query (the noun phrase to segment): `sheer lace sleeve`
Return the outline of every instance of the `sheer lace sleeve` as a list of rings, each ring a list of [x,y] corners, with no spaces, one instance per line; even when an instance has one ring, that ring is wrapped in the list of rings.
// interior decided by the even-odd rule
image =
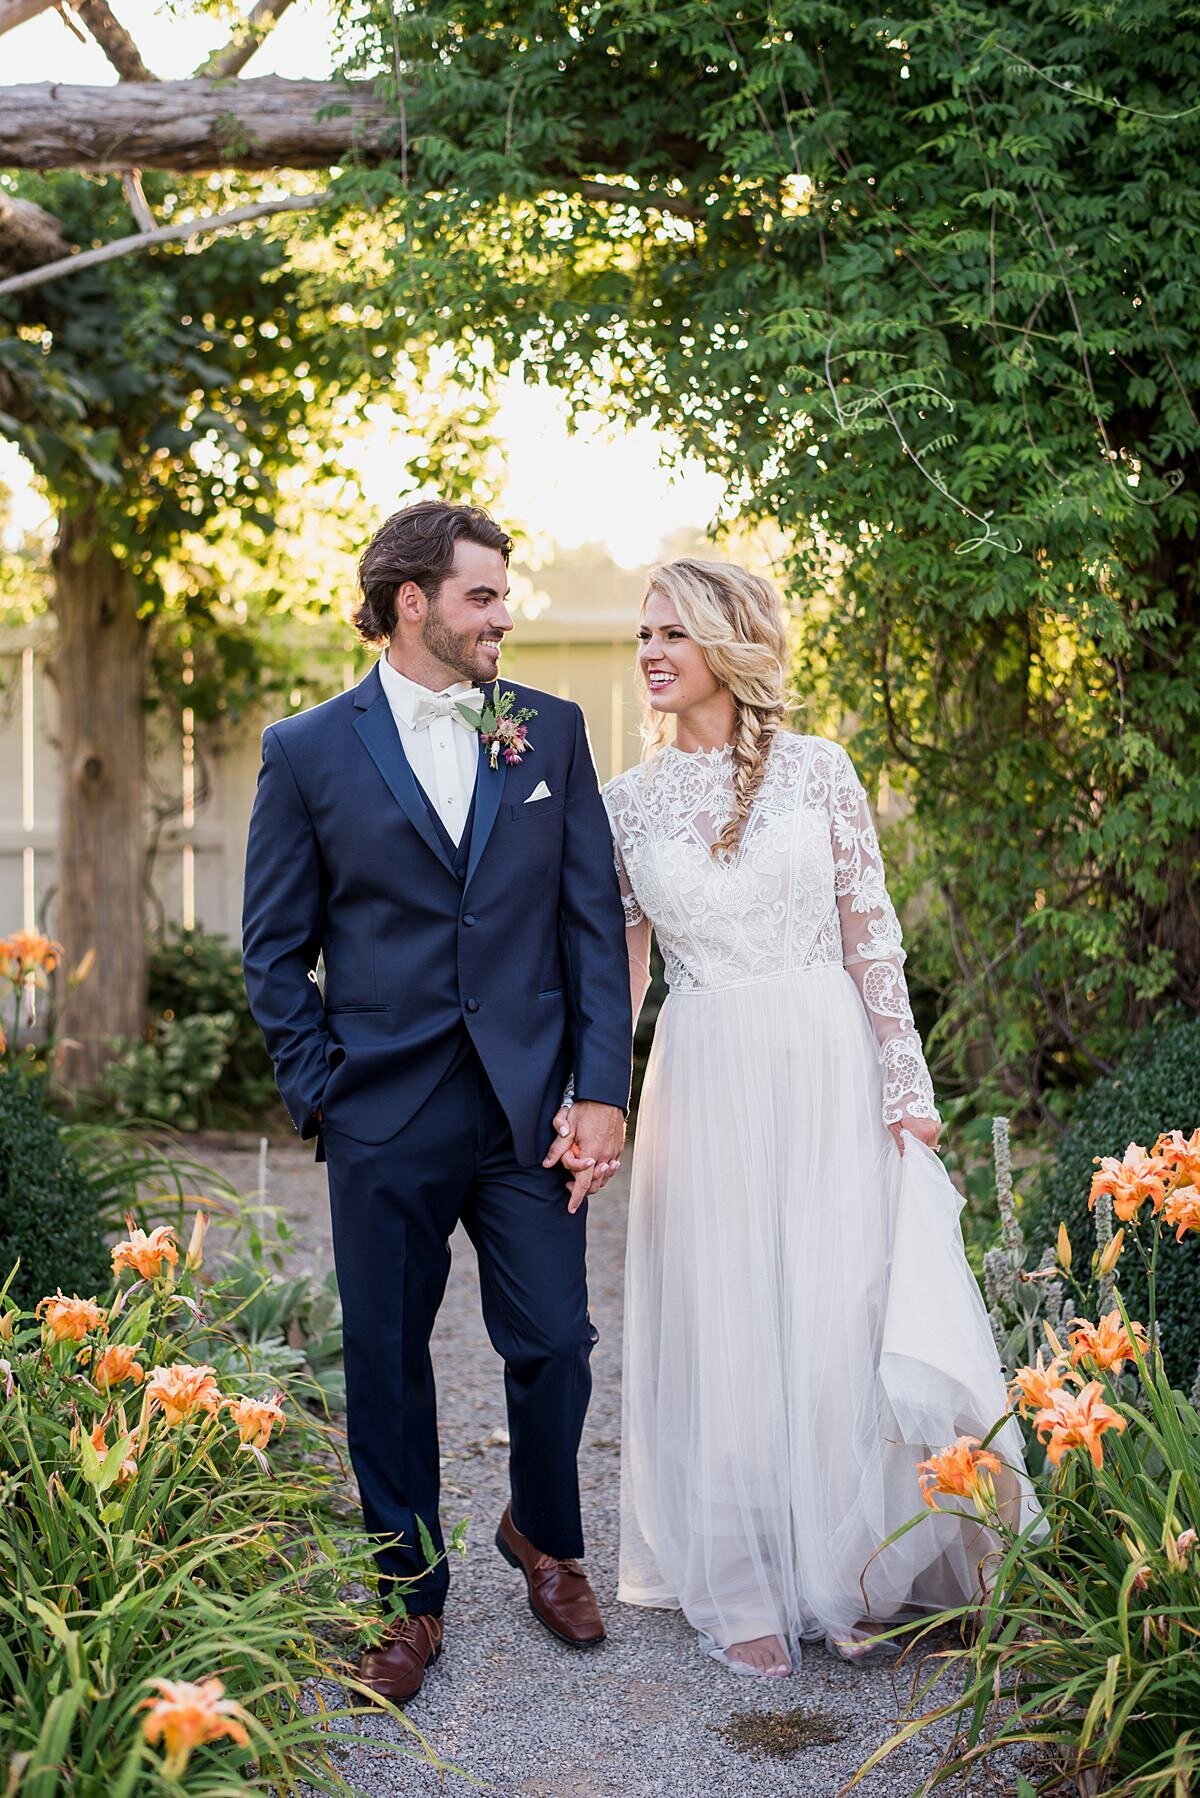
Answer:
[[[636,815],[636,802],[627,790],[625,780],[619,777],[605,788],[603,795],[608,810],[613,841],[613,851],[626,925],[626,939],[629,958],[632,1015],[635,1028],[650,981],[650,951],[652,923],[643,910],[632,883],[626,862],[623,844],[624,831]]]
[[[619,840],[614,837],[614,856],[626,921],[626,938],[629,962],[632,1015],[635,1028],[651,979],[649,962],[652,927],[650,919],[644,913],[630,882]]]
[[[831,830],[836,892],[845,965],[857,985],[878,1044],[883,1077],[884,1122],[891,1125],[909,1118],[938,1119],[932,1085],[910,1007],[903,968],[905,958],[899,921],[888,894],[878,840],[865,792],[845,750],[836,753],[831,800]]]

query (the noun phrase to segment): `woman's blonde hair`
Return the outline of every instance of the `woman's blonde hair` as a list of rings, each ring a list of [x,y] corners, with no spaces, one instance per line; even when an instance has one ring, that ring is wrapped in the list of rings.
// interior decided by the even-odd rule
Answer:
[[[769,749],[786,716],[788,643],[782,604],[772,585],[739,566],[682,558],[651,569],[645,600],[657,593],[670,601],[692,640],[700,647],[711,673],[732,695],[737,710],[732,745],[735,811],[713,845],[713,854],[735,852],[752,803],[764,777]],[[666,717],[648,710],[646,737],[649,748],[661,748],[667,737]]]

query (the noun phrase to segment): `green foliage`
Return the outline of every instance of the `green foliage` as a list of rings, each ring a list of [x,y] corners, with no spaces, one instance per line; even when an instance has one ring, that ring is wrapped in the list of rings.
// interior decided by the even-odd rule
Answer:
[[[856,719],[855,753],[868,774],[887,763],[912,803],[912,882],[932,894],[944,949],[935,1046],[942,1085],[977,1086],[983,1071],[1048,1110],[1058,1089],[1112,1066],[1126,1035],[1168,997],[1200,1002],[1200,930],[1189,898],[1200,853],[1199,687],[1193,678],[1200,599],[1195,543],[1200,514],[1200,359],[1192,299],[1200,274],[1200,28],[1167,0],[1080,9],[1069,0],[929,0],[872,14],[813,0],[773,11],[728,0],[605,0],[584,10],[549,0],[515,10],[476,0],[397,10],[379,0],[343,11],[343,59],[351,72],[393,68],[402,97],[411,180],[351,171],[344,180],[375,212],[375,229],[337,271],[349,297],[369,276],[377,303],[450,338],[481,367],[517,365],[618,416],[654,419],[729,480],[729,511],[783,535],[781,571],[799,608],[797,682],[825,726]]]
[[[278,1422],[269,1424],[271,1467],[261,1441],[242,1445],[227,1402],[238,1395],[271,1400],[263,1379],[243,1364],[234,1378],[211,1380],[207,1402],[173,1424],[149,1391],[154,1372],[183,1364],[204,1374],[194,1307],[204,1300],[206,1340],[225,1329],[232,1303],[220,1280],[204,1292],[181,1256],[177,1267],[125,1286],[122,1306],[107,1304],[104,1326],[62,1341],[28,1315],[7,1314],[0,1399],[0,1721],[12,1793],[42,1798],[65,1787],[85,1798],[167,1793],[280,1792],[363,1793],[330,1760],[331,1749],[355,1740],[358,1721],[375,1703],[329,1710],[313,1697],[312,1680],[344,1670],[362,1636],[364,1614],[351,1593],[374,1580],[367,1544],[329,1520],[342,1473],[326,1432],[302,1411],[288,1409],[278,1450]],[[143,1739],[141,1713],[154,1679],[201,1681],[218,1677],[250,1739],[199,1746],[181,1767]],[[92,1376],[97,1356],[110,1344],[134,1349],[145,1381],[124,1380],[102,1392]],[[389,1706],[397,1730],[389,1751],[419,1754],[437,1773],[445,1770],[411,1723]]]
[[[237,1025],[231,1012],[180,1018],[161,1017],[153,1022],[147,1037],[133,1042],[114,1038],[115,1057],[105,1070],[98,1086],[98,1098],[122,1118],[160,1121],[183,1130],[199,1129],[225,1065]]]
[[[219,237],[199,256],[167,250],[152,258],[121,258],[3,304],[10,319],[19,312],[22,327],[0,338],[0,364],[15,394],[7,429],[64,509],[76,513],[98,506],[105,538],[115,546],[153,603],[159,596],[154,563],[190,532],[236,519],[265,538],[274,530],[273,482],[280,470],[308,462],[313,471],[327,464],[326,406],[340,386],[337,344],[332,334],[316,345],[306,340],[308,316],[283,242],[268,231]],[[118,234],[127,216],[120,185],[71,175],[24,178],[23,195],[52,212],[75,242]],[[207,197],[206,185],[149,176],[148,198],[169,219]]]
[[[68,1293],[93,1294],[108,1276],[108,1262],[96,1198],[86,1170],[74,1153],[61,1121],[48,1109],[45,1080],[0,1070],[0,1265],[9,1270],[19,1258],[21,1263],[10,1288],[14,1302],[29,1306],[61,1284]]]
[[[261,1256],[265,1247],[262,1236],[235,1187],[160,1131],[153,1141],[127,1125],[75,1119],[63,1123],[62,1135],[89,1186],[95,1211],[106,1233],[118,1232],[131,1212],[143,1227],[162,1220],[163,1206],[169,1207],[179,1228],[186,1224],[186,1200],[203,1191],[207,1207],[238,1221],[245,1230],[251,1253]]]
[[[1054,1242],[1059,1222],[1065,1222],[1076,1254],[1090,1254],[1096,1229],[1087,1203],[1096,1156],[1122,1156],[1131,1141],[1150,1148],[1163,1130],[1191,1129],[1200,1123],[1200,1018],[1181,1017],[1133,1044],[1118,1074],[1095,1082],[1078,1100],[1056,1156],[1032,1192],[1022,1212],[1022,1227],[1035,1253]],[[1200,1364],[1200,1239],[1190,1236],[1159,1264],[1157,1302],[1164,1358],[1172,1377],[1189,1388]],[[1121,1267],[1122,1289],[1135,1315],[1145,1316],[1148,1299],[1145,1275],[1133,1256],[1126,1256]]]
[[[178,1020],[229,1014],[234,1025],[221,1070],[205,1105],[215,1122],[239,1122],[257,1119],[275,1104],[277,1096],[272,1066],[246,998],[240,951],[221,935],[170,927],[152,950],[149,963],[149,1003],[152,1014]]]
[[[331,291],[320,270],[338,257],[329,240],[354,229],[343,211],[331,206],[306,227],[279,221],[207,240],[200,254],[183,245],[114,261],[0,303],[0,429],[33,464],[57,513],[92,519],[97,538],[132,575],[149,637],[147,698],[210,723],[268,703],[283,711],[341,689],[348,633],[341,612],[370,521],[347,442],[371,401],[399,401],[412,429],[411,461],[395,471],[398,495],[433,480],[464,494],[494,451],[488,406],[450,371],[431,381],[426,348],[403,316],[379,311],[367,287],[354,296]],[[5,187],[53,214],[73,241],[91,244],[128,234],[128,211],[120,181],[56,172],[5,177]],[[163,224],[213,209],[211,182],[147,172],[146,195]],[[227,206],[264,197],[255,177],[227,177],[222,200]],[[9,584],[0,560],[0,599]]]
[[[312,1273],[284,1274],[265,1266],[260,1255],[244,1254],[222,1262],[221,1289],[230,1312],[224,1344],[200,1339],[196,1349],[220,1367],[223,1353],[233,1365],[244,1352],[258,1373],[288,1388],[295,1397],[324,1411],[345,1411],[345,1379],[342,1361],[342,1316],[336,1276],[332,1269],[319,1282]]]

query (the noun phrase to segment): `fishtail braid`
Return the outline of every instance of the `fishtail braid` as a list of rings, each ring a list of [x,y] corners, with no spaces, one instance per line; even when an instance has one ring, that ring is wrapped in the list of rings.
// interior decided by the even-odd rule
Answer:
[[[771,706],[755,706],[736,699],[736,720],[732,748],[734,812],[711,846],[713,855],[733,855],[737,849],[754,800],[764,780],[771,743],[784,724],[785,710],[783,703]]]

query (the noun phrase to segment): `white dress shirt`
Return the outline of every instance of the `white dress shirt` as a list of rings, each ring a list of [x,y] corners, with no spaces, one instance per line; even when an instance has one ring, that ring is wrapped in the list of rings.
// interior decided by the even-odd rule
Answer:
[[[385,652],[379,663],[380,678],[410,767],[456,846],[460,843],[473,796],[478,766],[479,734],[454,716],[438,717],[415,729],[413,720],[418,701],[430,697],[430,690],[409,679],[391,665]],[[451,695],[472,691],[470,682],[454,683],[442,691]]]

